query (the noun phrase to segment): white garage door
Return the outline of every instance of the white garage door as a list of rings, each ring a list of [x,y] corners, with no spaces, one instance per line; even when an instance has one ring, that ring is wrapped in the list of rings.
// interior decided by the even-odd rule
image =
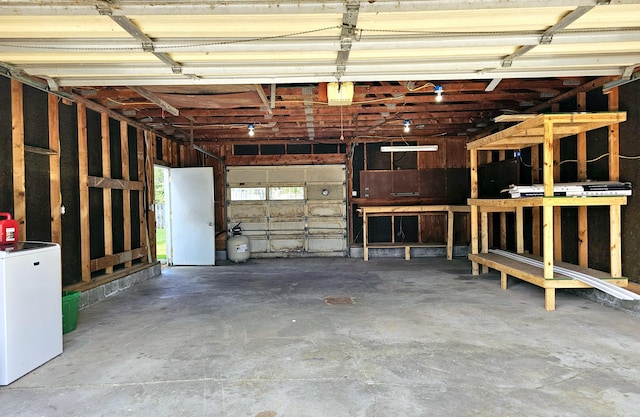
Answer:
[[[272,167],[256,166],[227,168],[227,205],[228,229],[240,222],[244,234],[250,238],[252,257],[323,256],[347,256],[346,187],[346,170],[344,165],[304,165]]]

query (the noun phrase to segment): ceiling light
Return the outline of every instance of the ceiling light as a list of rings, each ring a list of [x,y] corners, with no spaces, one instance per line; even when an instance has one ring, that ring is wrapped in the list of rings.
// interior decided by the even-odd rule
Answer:
[[[420,145],[414,146],[408,145],[406,146],[381,146],[380,151],[383,152],[401,152],[422,151],[438,151],[438,145]]]
[[[255,135],[255,125],[252,123],[248,125],[248,134],[251,138],[252,137]]]
[[[410,124],[411,124],[410,120],[406,119],[408,120],[404,120],[403,124],[404,126],[404,131],[405,133],[409,133],[410,131]]]
[[[442,95],[444,91],[443,87],[441,86],[436,86],[434,87],[434,91],[436,94],[435,101],[437,102],[441,102],[443,99]]]
[[[327,93],[328,105],[333,106],[342,106],[349,105],[352,103],[354,91],[354,86],[352,82],[331,82],[327,84]]]

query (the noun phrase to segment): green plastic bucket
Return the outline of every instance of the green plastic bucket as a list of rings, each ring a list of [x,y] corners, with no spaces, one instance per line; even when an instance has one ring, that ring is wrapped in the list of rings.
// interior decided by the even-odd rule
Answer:
[[[80,296],[81,292],[67,291],[62,291],[62,305],[63,327],[63,335],[76,329],[77,325],[77,319],[79,307]]]

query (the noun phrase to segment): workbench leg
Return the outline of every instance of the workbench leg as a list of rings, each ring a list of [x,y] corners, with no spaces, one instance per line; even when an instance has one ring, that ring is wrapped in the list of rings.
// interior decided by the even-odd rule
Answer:
[[[501,289],[506,290],[508,285],[508,274],[505,272],[501,271]]]
[[[410,246],[405,246],[405,260],[410,260]]]
[[[447,259],[451,261],[453,256],[454,236],[454,212],[450,210],[447,213]]]
[[[362,228],[363,236],[363,255],[364,261],[368,261],[369,259],[368,246],[367,247],[368,241],[368,225],[367,216],[365,212],[363,215],[363,230]]]
[[[481,253],[488,253],[489,249],[489,241],[488,237],[489,233],[488,226],[488,212],[481,212],[481,239],[482,243]],[[482,265],[482,273],[486,275],[489,271],[489,267],[486,265]]]
[[[545,288],[545,310],[550,311],[556,310],[555,309],[555,293],[556,289],[554,288]]]

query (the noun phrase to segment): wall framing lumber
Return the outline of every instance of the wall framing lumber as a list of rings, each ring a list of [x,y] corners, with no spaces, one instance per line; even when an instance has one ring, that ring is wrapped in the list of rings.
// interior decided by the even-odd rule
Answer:
[[[131,251],[132,247],[131,236],[131,194],[129,189],[123,189],[123,219],[124,235],[123,240],[125,252]],[[129,153],[129,148],[128,125],[125,121],[121,121],[120,124],[121,151],[122,169],[122,179],[128,182],[130,178]],[[125,268],[131,267],[131,260],[125,262]]]
[[[50,173],[50,196],[51,218],[51,241],[55,243],[62,244],[62,228],[61,209],[62,205],[61,186],[60,150],[59,125],[59,114],[58,97],[48,94],[48,115],[49,149],[56,152],[49,157]]]
[[[88,186],[94,188],[114,189],[125,190],[144,190],[144,183],[140,181],[136,181],[124,180],[109,178],[90,176],[88,176]]]
[[[87,117],[86,106],[80,102],[77,106],[78,136],[78,154],[79,176],[80,217],[81,253],[81,278],[83,282],[87,282],[91,281],[91,274],[90,263],[91,259],[90,250],[90,228],[89,205],[88,166],[88,149],[87,126]]]
[[[577,243],[578,249],[578,265],[588,267],[588,211],[586,206],[582,206],[578,208],[578,239]],[[587,132],[581,132],[577,134],[577,147],[576,152],[577,158],[577,177],[578,181],[583,181],[587,180]],[[585,112],[587,107],[585,91],[577,94],[577,112]]]
[[[112,212],[113,208],[112,201],[112,190],[104,188],[103,191],[103,205],[104,215],[103,219],[104,237],[104,252],[105,256],[113,255],[113,231],[112,227],[113,217]],[[102,173],[104,178],[111,178],[111,161],[110,148],[111,140],[109,128],[109,115],[103,112],[100,113],[101,119],[101,133],[102,155]],[[113,272],[112,265],[104,269],[107,274]]]
[[[146,206],[145,203],[146,200],[144,195],[145,191],[144,185],[145,171],[145,159],[144,136],[143,130],[139,129],[136,129],[137,153],[137,182],[142,185],[138,193],[138,202],[140,234],[140,247],[145,249],[146,252],[144,257],[142,258],[142,262],[149,262],[150,258],[150,254],[148,250],[149,246],[147,227],[146,228],[147,222],[145,215]]]
[[[146,248],[138,248],[133,250],[132,250],[110,255],[95,259],[91,259],[91,270],[92,272],[101,270],[106,269],[114,265],[131,263],[132,260],[138,259],[146,256]]]
[[[23,86],[20,82],[11,79],[11,118],[13,174],[13,217],[19,224],[19,233],[20,239],[26,239],[26,196],[25,179],[26,175],[25,170],[24,117]]]

